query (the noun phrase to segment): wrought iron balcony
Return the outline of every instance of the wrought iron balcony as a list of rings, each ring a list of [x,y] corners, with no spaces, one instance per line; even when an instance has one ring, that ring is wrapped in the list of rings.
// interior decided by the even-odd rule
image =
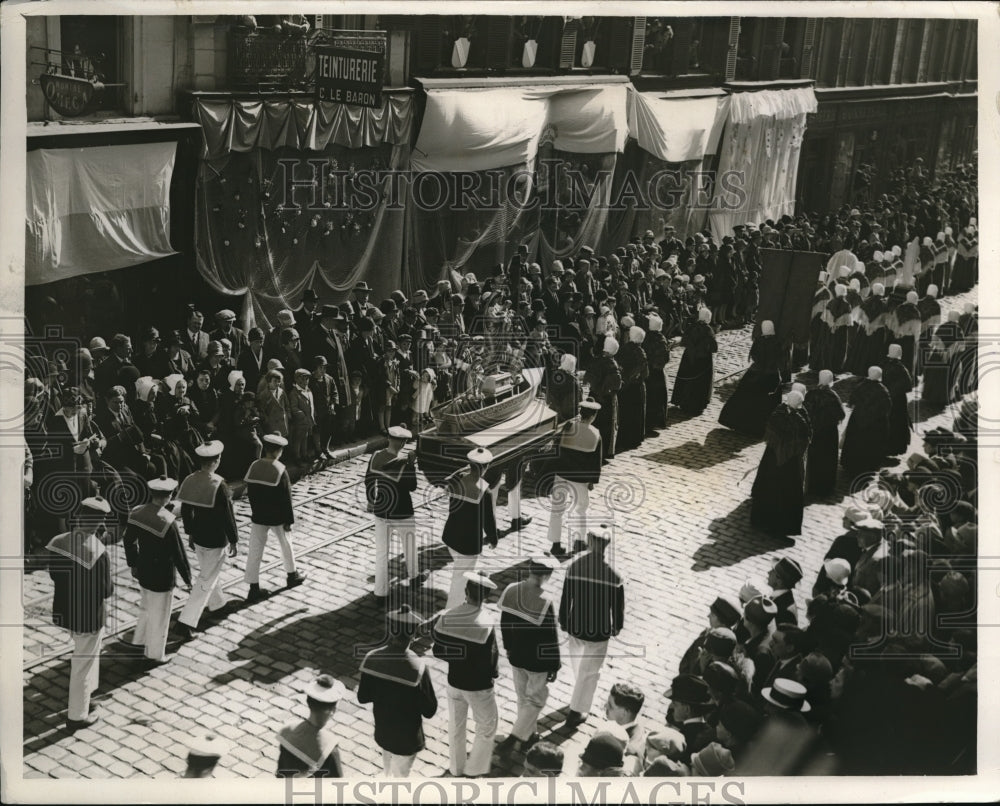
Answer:
[[[314,64],[312,39],[308,36],[267,29],[252,30],[240,28],[234,28],[229,31],[227,44],[228,82],[231,89],[304,89],[313,82]]]

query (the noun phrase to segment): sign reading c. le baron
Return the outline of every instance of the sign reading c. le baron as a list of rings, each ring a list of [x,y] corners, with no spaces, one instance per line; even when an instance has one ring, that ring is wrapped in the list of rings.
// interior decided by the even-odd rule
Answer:
[[[317,100],[322,101],[370,107],[380,107],[382,103],[381,93],[383,84],[385,57],[384,50],[380,52],[354,49],[338,45],[316,47],[317,73],[316,88]]]

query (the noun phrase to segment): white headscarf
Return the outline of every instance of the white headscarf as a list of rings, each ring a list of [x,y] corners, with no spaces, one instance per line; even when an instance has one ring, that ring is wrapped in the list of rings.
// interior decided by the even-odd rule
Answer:
[[[641,328],[637,326],[632,326],[629,330],[629,340],[631,343],[640,344],[642,343],[646,335],[645,331]]]
[[[138,398],[147,403],[150,392],[156,387],[156,381],[150,376],[143,376],[135,381],[135,385]]]
[[[768,336],[773,336],[775,332],[773,321],[769,320],[764,320],[761,324],[761,335]]]
[[[635,324],[634,319],[630,316],[626,315],[620,320],[620,324],[622,328],[632,328]]]
[[[791,391],[799,393],[804,396],[807,391],[807,387],[801,383],[797,382],[792,384]]]
[[[835,296],[840,297],[846,296],[848,290],[847,286],[841,284],[835,285]]]
[[[822,386],[832,386],[834,381],[834,374],[829,370],[821,370],[819,374],[819,384]]]
[[[566,353],[561,357],[559,369],[565,372],[572,373],[576,372],[577,361],[576,356],[570,353]]]
[[[883,376],[881,367],[875,366],[871,366],[868,370],[868,379],[877,381],[881,381]]]
[[[648,317],[648,324],[650,332],[658,332],[662,331],[663,325],[663,320],[659,316],[654,313]]]
[[[235,391],[235,384],[238,379],[245,379],[244,373],[239,370],[234,370],[229,373],[227,377],[227,381],[231,391]]]
[[[916,291],[911,291],[906,294],[906,302],[915,304],[919,301],[919,297]]]
[[[930,284],[927,289],[927,295],[932,298],[937,298],[939,291],[938,285]]]
[[[801,407],[804,399],[802,394],[797,391],[791,391],[785,396],[785,401],[788,406],[794,409],[797,409]]]
[[[885,286],[881,283],[874,283],[871,287],[872,294],[876,296],[883,296],[885,292]]]
[[[168,390],[171,395],[175,394],[177,385],[180,381],[184,380],[184,376],[178,373],[166,376],[163,380],[166,385]]]
[[[603,351],[610,356],[616,355],[620,348],[619,342],[613,337],[609,336],[605,338],[603,346]]]
[[[711,310],[703,307],[699,311],[698,315],[701,322],[707,323],[711,323],[712,314]]]
[[[887,357],[895,359],[902,359],[902,348],[900,344],[895,343],[889,345],[888,350]]]

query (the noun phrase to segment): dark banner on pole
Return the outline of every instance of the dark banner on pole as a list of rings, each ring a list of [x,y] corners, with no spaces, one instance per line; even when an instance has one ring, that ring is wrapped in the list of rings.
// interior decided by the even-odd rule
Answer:
[[[769,249],[760,250],[762,265],[758,311],[755,332],[759,332],[761,322],[767,320],[773,321],[777,336],[784,341],[795,343],[808,342],[812,303],[819,274],[825,265],[829,256],[822,253]]]

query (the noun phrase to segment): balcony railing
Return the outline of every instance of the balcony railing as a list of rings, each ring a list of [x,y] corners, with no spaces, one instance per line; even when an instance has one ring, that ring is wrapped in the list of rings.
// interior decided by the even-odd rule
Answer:
[[[312,83],[314,68],[312,37],[269,30],[252,31],[236,28],[229,31],[227,40],[228,80],[231,89],[304,89]]]

